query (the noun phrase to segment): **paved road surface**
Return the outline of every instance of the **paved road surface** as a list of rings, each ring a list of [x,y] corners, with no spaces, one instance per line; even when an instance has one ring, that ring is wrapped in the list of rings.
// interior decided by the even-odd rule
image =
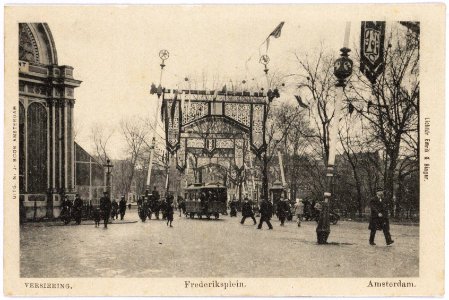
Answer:
[[[143,223],[111,224],[108,229],[96,228],[92,225],[76,226],[38,226],[38,224],[27,224],[21,228],[21,276],[26,277],[397,277],[418,276],[419,227],[411,226],[391,225],[391,232],[396,242],[393,246],[386,247],[382,232],[376,237],[377,246],[373,247],[368,244],[369,232],[365,223],[341,222],[331,228],[330,245],[316,245],[315,222],[304,222],[302,227],[298,228],[294,222],[287,222],[285,227],[280,227],[277,220],[273,221],[274,230],[267,230],[265,223],[263,230],[256,230],[251,219],[247,219],[246,225],[239,225],[240,218],[231,218],[225,215],[219,220],[202,220],[181,218],[175,214],[174,228],[167,227],[164,221],[153,220]],[[136,209],[126,213],[125,220],[137,221]]]

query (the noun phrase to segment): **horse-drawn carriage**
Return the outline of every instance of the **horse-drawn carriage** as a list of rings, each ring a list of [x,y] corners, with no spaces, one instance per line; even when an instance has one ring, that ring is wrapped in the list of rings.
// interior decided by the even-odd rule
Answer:
[[[227,214],[227,188],[218,184],[212,183],[210,184],[193,184],[185,189],[185,203],[186,207],[185,214],[191,218],[197,217],[201,219],[204,216],[209,219],[213,215],[217,220],[220,214]]]

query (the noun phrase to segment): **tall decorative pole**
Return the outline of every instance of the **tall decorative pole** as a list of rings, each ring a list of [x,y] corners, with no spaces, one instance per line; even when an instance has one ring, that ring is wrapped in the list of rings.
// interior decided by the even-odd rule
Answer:
[[[262,164],[263,162],[262,179],[262,200],[267,200],[269,199],[268,190],[268,161],[267,152],[268,148],[263,151]],[[266,76],[267,82],[267,91],[269,88],[269,83],[268,72],[269,70],[267,66],[270,60],[270,58],[266,55],[262,55],[260,58],[259,62],[264,65],[264,71]],[[264,130],[265,132],[266,128],[266,117],[265,119],[263,131]],[[268,100],[267,106],[269,106],[269,102]],[[268,108],[266,113],[268,114]]]
[[[149,162],[148,173],[147,177],[146,184],[147,191],[149,191],[151,187],[150,188],[150,183],[152,168],[153,161],[154,157],[154,153],[156,144],[156,133],[158,120],[158,116],[160,108],[161,101],[160,99],[163,92],[163,89],[161,84],[162,80],[163,71],[165,66],[165,62],[169,57],[169,52],[166,50],[161,50],[159,53],[159,57],[161,58],[160,71],[160,76],[159,85],[157,89],[157,103],[153,124],[153,134],[152,141],[150,149],[150,157]]]
[[[344,95],[344,91],[346,84],[346,80],[352,73],[353,63],[348,54],[351,50],[347,48],[349,43],[350,22],[346,22],[346,26],[344,42],[344,47],[340,49],[342,55],[334,62],[334,74],[338,80],[335,85],[337,94],[335,100],[335,108],[332,126],[329,135],[329,154],[326,171],[326,188],[324,194],[324,200],[321,205],[320,215],[316,231],[318,244],[327,244],[327,240],[330,233],[329,210],[329,203],[331,199],[334,173],[337,139],[338,126],[342,100]]]
[[[110,159],[107,159],[107,163],[103,166],[106,167],[106,192],[107,192],[109,197],[113,196],[111,194],[112,187],[111,186],[111,175],[113,166],[111,163]]]

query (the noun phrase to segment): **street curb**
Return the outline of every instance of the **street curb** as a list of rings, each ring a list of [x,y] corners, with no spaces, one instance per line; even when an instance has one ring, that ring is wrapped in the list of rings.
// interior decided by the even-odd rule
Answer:
[[[82,223],[78,225],[75,223],[70,223],[66,225],[67,224],[59,223],[43,223],[45,222],[37,223],[26,223],[21,225],[21,226],[28,227],[45,227],[64,226],[72,226],[91,225],[89,226],[95,225],[95,223],[90,221],[87,223]],[[123,221],[125,222],[115,223],[108,223],[108,225],[112,225],[131,224],[139,222],[137,221]],[[103,219],[100,223],[100,225],[103,225]]]

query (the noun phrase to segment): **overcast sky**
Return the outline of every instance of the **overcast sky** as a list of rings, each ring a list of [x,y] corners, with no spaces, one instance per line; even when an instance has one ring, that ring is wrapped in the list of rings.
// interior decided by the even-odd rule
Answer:
[[[263,67],[259,62],[259,52],[265,55],[266,47],[260,45],[282,20],[286,22],[278,39],[271,38],[268,53],[271,59],[269,66],[270,70],[279,70],[285,73],[297,72],[294,54],[317,53],[322,43],[337,56],[344,39],[345,20],[333,16],[332,11],[310,10],[305,7],[269,6],[245,6],[237,7],[228,5],[217,7],[184,6],[180,7],[118,7],[111,9],[87,7],[80,11],[57,7],[48,10],[48,21],[57,47],[59,64],[73,65],[75,78],[84,81],[76,91],[75,119],[80,129],[76,140],[87,150],[91,150],[90,129],[96,122],[116,130],[110,148],[113,159],[123,156],[124,143],[119,130],[119,122],[121,118],[140,116],[154,116],[156,97],[149,94],[149,87],[152,82],[158,83],[160,68],[159,50],[167,49],[170,53],[163,79],[163,85],[167,87],[186,87],[184,78],[189,76],[191,87],[195,89],[195,79],[200,89],[203,72],[211,81],[213,76],[219,75],[224,84],[233,81],[252,80],[264,83]],[[351,30],[351,47],[358,39],[360,22],[353,20]]]

